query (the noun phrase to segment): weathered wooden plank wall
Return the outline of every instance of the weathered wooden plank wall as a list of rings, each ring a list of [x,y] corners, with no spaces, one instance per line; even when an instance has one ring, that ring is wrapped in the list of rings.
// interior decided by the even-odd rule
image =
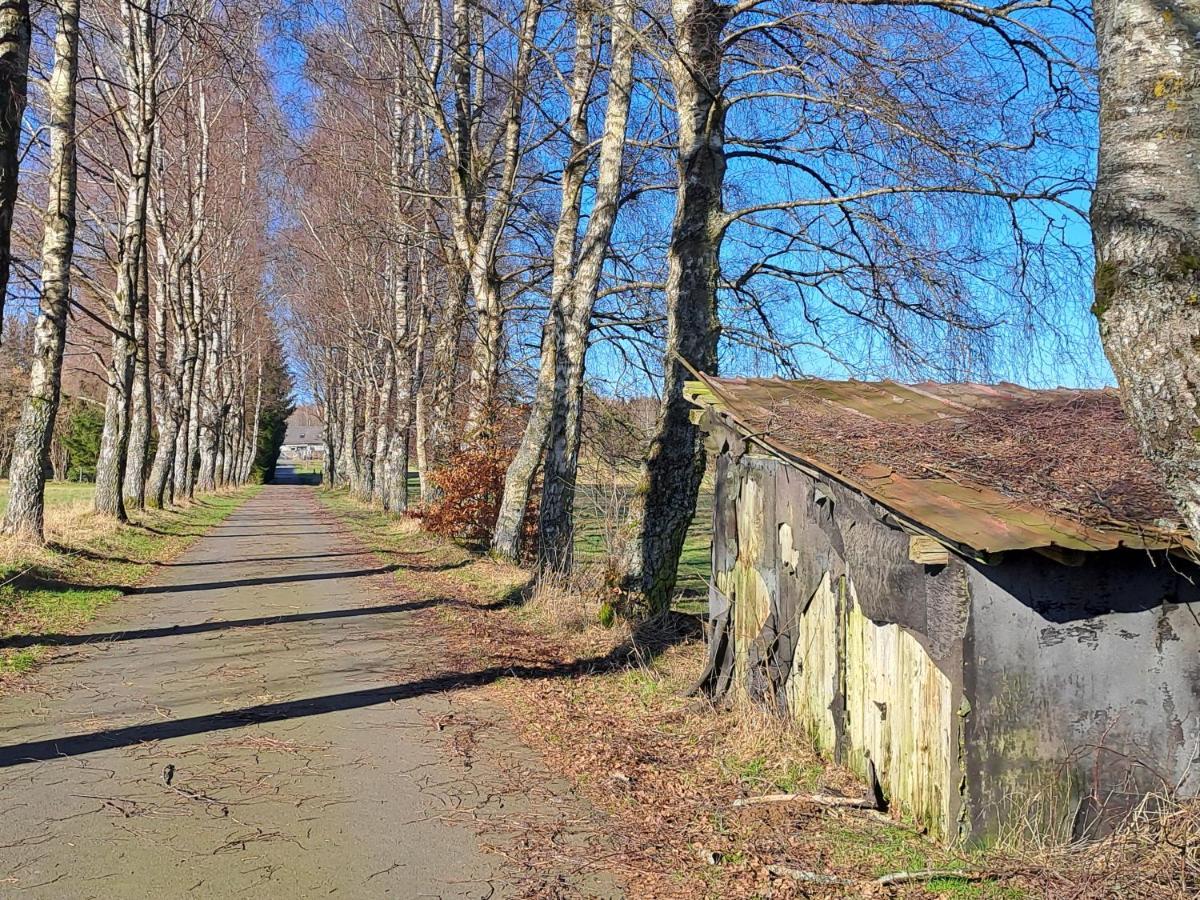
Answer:
[[[717,602],[731,604],[733,685],[753,697],[776,705],[810,733],[818,750],[847,764],[867,778],[875,777],[887,798],[939,837],[957,834],[959,806],[959,719],[955,712],[962,679],[947,676],[913,632],[886,619],[889,610],[909,621],[927,622],[926,610],[890,592],[912,586],[906,576],[915,568],[921,598],[925,592],[920,570],[908,558],[907,536],[887,527],[856,496],[837,485],[825,484],[774,459],[744,453],[744,445],[727,436],[713,449],[726,451],[718,459],[714,546],[714,583]],[[849,572],[863,573],[877,622],[865,610]],[[950,664],[961,667],[961,650],[947,654]]]
[[[793,716],[820,750],[876,782],[890,803],[940,837],[991,840],[1022,830],[1040,837],[1093,835],[1150,792],[1200,794],[1200,568],[1162,552],[1105,551],[1065,565],[1032,551],[1013,551],[985,562],[952,553],[910,555],[914,523],[900,523],[888,510],[833,479],[761,452],[710,410],[702,421],[717,462],[713,559],[713,612],[730,609],[710,684],[740,690]]]

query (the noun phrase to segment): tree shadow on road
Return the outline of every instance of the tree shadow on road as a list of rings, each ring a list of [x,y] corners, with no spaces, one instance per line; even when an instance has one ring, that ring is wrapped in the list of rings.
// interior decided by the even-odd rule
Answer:
[[[230,620],[219,620],[180,625],[174,625],[112,632],[72,634],[61,633],[17,635],[0,639],[0,650],[40,645],[45,646],[74,646],[131,641],[295,623],[343,619],[414,611],[440,605],[456,605],[464,602],[450,598],[436,597],[416,601],[367,607],[326,610],[302,613],[273,615]]]
[[[248,563],[302,561],[347,557],[360,557],[364,555],[362,551],[346,551],[342,552],[318,553],[282,556],[270,556],[235,558],[216,563],[210,560],[171,562],[158,563],[165,568],[175,568],[222,565],[227,564],[238,565]]]
[[[259,704],[239,709],[102,730],[0,747],[0,768],[81,755],[150,742],[217,732],[254,725],[340,712],[488,685],[500,679],[513,678],[524,679],[569,678],[600,674],[641,662],[650,648],[636,640],[621,645],[604,655],[561,664],[495,666],[468,672],[449,671],[407,682],[287,701]],[[664,639],[673,641],[684,639],[680,633],[672,636],[665,630],[659,634]],[[364,613],[377,612],[378,607],[358,611]],[[428,604],[447,601],[431,599]]]

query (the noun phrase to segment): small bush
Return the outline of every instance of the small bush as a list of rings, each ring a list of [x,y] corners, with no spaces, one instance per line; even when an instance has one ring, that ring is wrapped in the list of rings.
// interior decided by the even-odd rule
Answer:
[[[506,472],[516,450],[507,443],[494,439],[479,439],[452,457],[447,465],[432,474],[432,479],[440,494],[439,499],[422,513],[426,529],[436,534],[454,539],[477,548],[484,548],[491,542],[503,494]],[[526,556],[532,556],[536,549],[538,500],[540,491],[535,487],[526,511],[523,544]]]

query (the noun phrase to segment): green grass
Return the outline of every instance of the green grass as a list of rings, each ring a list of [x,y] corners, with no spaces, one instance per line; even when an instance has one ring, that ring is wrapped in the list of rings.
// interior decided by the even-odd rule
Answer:
[[[77,503],[90,502],[94,494],[94,483],[87,482],[51,481],[46,484],[45,500],[47,507],[53,507]],[[9,491],[9,481],[3,478],[0,482],[0,513],[7,507]]]
[[[614,508],[618,519],[623,516],[632,488],[581,483],[576,495],[575,514],[575,550],[577,563],[583,566],[602,563],[606,558],[613,528]],[[678,575],[676,609],[696,613],[707,609],[708,584],[711,574],[712,519],[712,490],[706,483],[700,490],[695,515],[689,529],[681,555]],[[302,476],[322,473],[321,460],[296,461],[281,461],[281,465],[292,466],[297,474]],[[408,478],[409,503],[413,507],[420,502],[420,485],[417,470],[410,470]]]
[[[712,492],[705,485],[698,496],[696,512],[688,532],[680,559],[677,588],[681,596],[677,599],[676,607],[694,612],[706,607],[708,585],[711,569],[712,523]],[[614,502],[599,503],[588,499],[602,492],[609,497],[613,488],[590,485],[580,485],[575,510],[575,551],[577,561],[582,564],[599,563],[605,559],[609,537],[614,525],[605,507],[612,506],[622,510],[628,497],[628,490]]]
[[[125,527],[95,516],[86,509],[63,511],[64,521],[55,521],[54,507],[69,503],[67,491],[57,492],[48,505],[47,532],[50,543],[43,549],[1,544],[5,554],[0,565],[0,637],[33,636],[76,632],[84,627],[102,607],[124,595],[151,572],[155,564],[176,555],[260,489],[252,485],[234,492],[203,496],[186,508],[146,511]],[[18,675],[33,668],[45,653],[45,646],[35,643],[26,647],[0,650],[0,685],[7,676]],[[88,500],[91,495],[76,492],[73,501]]]
[[[815,790],[824,771],[824,767],[816,761],[785,760],[782,764],[776,758],[763,755],[755,755],[748,758],[729,757],[721,761],[722,769],[748,792],[754,794],[811,792]]]

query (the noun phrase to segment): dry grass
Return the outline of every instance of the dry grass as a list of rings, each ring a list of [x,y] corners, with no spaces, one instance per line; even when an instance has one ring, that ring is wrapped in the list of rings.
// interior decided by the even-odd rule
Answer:
[[[1200,799],[1183,800],[1163,794],[1147,795],[1108,838],[1089,844],[1065,844],[1044,849],[1035,855],[1037,862],[1045,869],[1079,872],[1077,883],[1094,893],[1079,893],[1081,897],[1102,896],[1102,886],[1119,883],[1126,897],[1163,898],[1200,898]]]
[[[94,513],[88,499],[46,506],[45,516],[46,546],[0,536],[0,637],[22,637],[22,641],[0,650],[0,688],[9,686],[22,674],[35,666],[47,648],[30,639],[42,635],[68,633],[82,629],[102,606],[118,598],[147,575],[155,564],[180,552],[208,527],[221,520],[258,488],[252,487],[206,495],[185,507],[139,513],[132,524],[123,525],[110,518]]]
[[[524,606],[523,613],[530,622],[555,632],[578,633],[594,627],[611,628],[617,624],[604,610],[607,585],[606,570],[603,566],[587,566],[575,574],[547,573],[534,583]],[[628,629],[620,634],[613,634],[614,641],[628,639]]]
[[[334,494],[324,499],[386,559],[415,566],[397,573],[397,589],[410,596],[454,597],[457,602],[426,611],[442,633],[446,663],[470,671],[505,669],[513,676],[469,689],[472,697],[503,708],[521,738],[556,775],[563,776],[604,816],[592,843],[596,850],[586,865],[611,871],[634,898],[943,897],[977,900],[1198,897],[1196,806],[1146,806],[1116,835],[1100,845],[961,851],[941,847],[910,826],[869,811],[801,801],[736,807],[733,801],[777,792],[862,797],[865,788],[851,773],[818,757],[806,735],[769,709],[740,699],[718,706],[686,693],[703,668],[704,640],[679,628],[679,618],[607,629],[597,625],[593,574],[578,583],[552,579],[528,593],[524,605],[505,605],[529,578],[522,570],[481,559],[411,528],[393,527],[386,518]],[[532,885],[523,896],[574,896],[538,874],[580,866],[578,850],[558,846],[558,834],[533,820],[508,823],[521,834]],[[884,874],[934,869],[962,873],[888,885],[876,882]],[[818,874],[832,883],[796,881],[788,871]]]
[[[50,546],[85,545],[108,538],[123,526],[112,518],[96,515],[89,500],[81,500],[65,504],[47,506],[44,515],[44,531],[47,542]],[[57,556],[49,546],[5,535],[0,535],[0,568],[7,573],[6,578],[11,578],[15,572],[21,569],[53,564]]]

